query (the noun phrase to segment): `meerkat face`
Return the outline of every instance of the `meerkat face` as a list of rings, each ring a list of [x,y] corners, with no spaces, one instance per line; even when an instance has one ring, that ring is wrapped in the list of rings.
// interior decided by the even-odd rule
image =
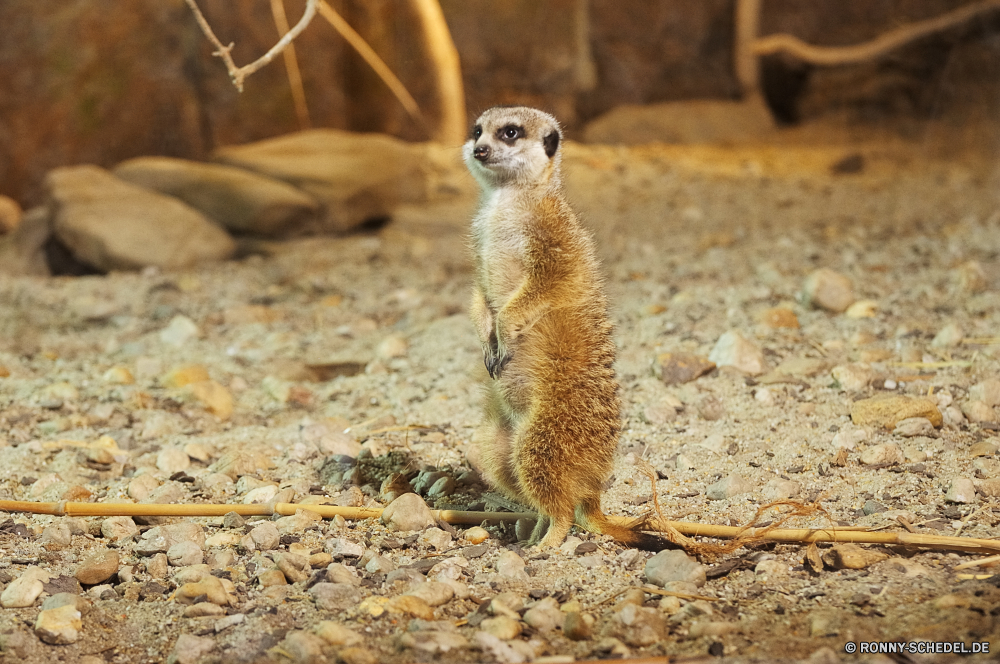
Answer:
[[[476,121],[463,148],[463,157],[472,175],[487,189],[510,184],[538,184],[549,181],[557,170],[560,156],[561,131],[557,120],[551,115],[529,107],[493,107],[484,112]]]

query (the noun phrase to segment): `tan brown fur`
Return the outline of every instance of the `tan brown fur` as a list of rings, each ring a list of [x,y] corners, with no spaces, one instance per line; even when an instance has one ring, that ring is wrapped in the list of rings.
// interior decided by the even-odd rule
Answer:
[[[600,508],[601,487],[611,473],[620,429],[620,400],[614,371],[615,351],[600,268],[592,241],[565,200],[560,177],[560,128],[554,117],[527,107],[494,107],[479,117],[463,150],[467,165],[483,189],[481,206],[472,223],[472,238],[476,262],[476,279],[471,314],[483,346],[485,363],[493,378],[486,387],[484,420],[477,432],[481,467],[488,481],[511,498],[535,508],[550,520],[541,547],[560,545],[574,522],[627,543],[637,542],[641,534],[609,523]],[[531,538],[537,543],[546,524],[543,517]],[[513,128],[524,136],[502,136]]]

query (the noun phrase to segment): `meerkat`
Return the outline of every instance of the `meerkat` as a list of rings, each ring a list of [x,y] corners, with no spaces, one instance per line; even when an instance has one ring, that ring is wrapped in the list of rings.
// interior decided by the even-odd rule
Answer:
[[[614,368],[616,351],[600,267],[590,234],[583,228],[564,197],[561,180],[561,129],[555,117],[530,107],[492,107],[476,120],[463,150],[464,161],[482,189],[480,206],[472,221],[471,238],[475,255],[475,282],[471,314],[483,348],[484,362],[491,379],[486,387],[484,420],[476,433],[480,467],[491,484],[512,499],[535,508],[541,514],[530,541],[544,548],[561,544],[574,523],[632,545],[660,549],[670,545],[663,540],[610,522],[600,509],[602,486],[611,473],[619,436],[621,403]]]

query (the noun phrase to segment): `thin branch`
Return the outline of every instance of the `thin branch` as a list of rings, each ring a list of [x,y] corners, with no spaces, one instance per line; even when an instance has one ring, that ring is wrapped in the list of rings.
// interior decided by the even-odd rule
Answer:
[[[290,42],[282,54],[299,125],[301,129],[308,129],[312,126],[300,71],[297,60],[295,46]],[[283,0],[271,0],[270,4],[279,37],[283,36],[290,31]]]
[[[931,19],[917,22],[889,31],[868,42],[851,46],[829,47],[811,45],[789,34],[775,34],[757,40],[752,49],[758,55],[770,55],[783,52],[808,63],[825,66],[854,64],[878,58],[895,49],[908,43],[957,26],[982,14],[1000,9],[1000,0],[981,0]]]
[[[440,114],[437,125],[433,131],[432,139],[447,144],[457,145],[462,143],[467,132],[465,99],[459,55],[453,41],[438,0],[409,0],[418,18],[417,25],[430,61],[430,73],[437,99]]]
[[[317,5],[320,0],[306,0],[305,11],[297,24],[289,31],[265,54],[251,63],[242,67],[237,67],[231,55],[234,43],[224,46],[214,33],[198,7],[195,0],[186,0],[203,32],[216,49],[214,55],[222,58],[229,74],[236,88],[242,93],[245,78],[268,64],[292,42],[308,25],[317,11]]]
[[[795,543],[824,542],[842,542],[895,545],[974,552],[1000,552],[1000,540],[901,533],[870,532],[845,528],[812,528],[794,529],[748,528],[651,519],[643,526],[652,531],[665,532],[671,528],[685,535],[728,539],[749,537],[751,541],[771,541]],[[290,503],[258,504],[147,504],[122,503],[40,502],[0,500],[0,511],[69,516],[142,516],[217,517],[233,511],[243,516],[293,515],[299,510],[309,510],[327,519],[339,515],[346,519],[380,518],[383,508],[362,508]],[[538,518],[535,512],[477,512],[453,510],[431,510],[433,517],[449,523],[473,525],[492,520],[507,521]],[[633,518],[608,516],[612,522],[626,526],[635,523]]]
[[[318,1],[318,11],[331,25],[359,54],[385,83],[396,97],[410,116],[419,122],[423,124],[423,117],[418,105],[402,83],[386,64],[358,33],[324,0],[310,0],[310,2]]]

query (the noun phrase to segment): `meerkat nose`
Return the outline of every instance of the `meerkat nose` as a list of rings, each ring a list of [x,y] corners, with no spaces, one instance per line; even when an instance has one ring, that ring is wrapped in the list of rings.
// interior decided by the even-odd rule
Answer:
[[[475,159],[484,162],[490,157],[491,153],[491,148],[487,145],[481,145],[475,147],[473,153]]]

